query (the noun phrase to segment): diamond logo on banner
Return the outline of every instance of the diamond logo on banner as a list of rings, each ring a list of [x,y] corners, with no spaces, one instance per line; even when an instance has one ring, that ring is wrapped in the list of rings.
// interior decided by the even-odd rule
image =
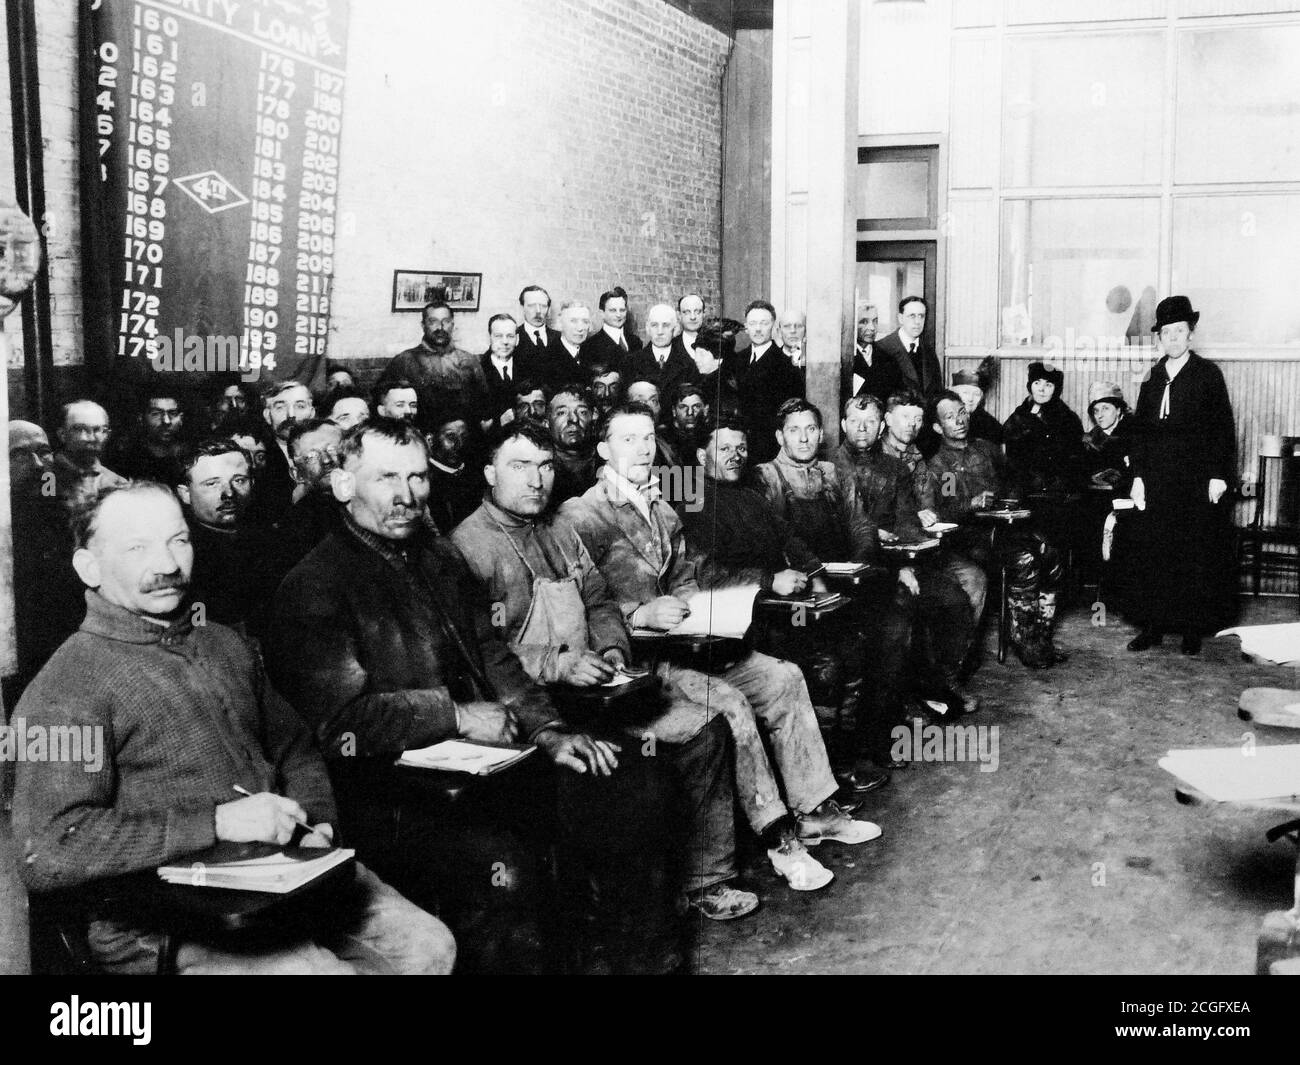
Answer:
[[[208,212],[214,214],[249,203],[248,198],[238,191],[230,182],[215,171],[211,170],[176,179],[174,183]]]

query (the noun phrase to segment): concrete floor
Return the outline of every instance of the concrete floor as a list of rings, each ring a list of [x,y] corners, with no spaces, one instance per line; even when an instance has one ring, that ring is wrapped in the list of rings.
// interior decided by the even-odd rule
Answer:
[[[1237,744],[1248,728],[1234,716],[1239,690],[1252,685],[1292,686],[1292,671],[1244,663],[1235,640],[1210,640],[1197,660],[1180,657],[1175,642],[1138,657],[1123,651],[1132,630],[1121,624],[1094,628],[1087,613],[1076,611],[1061,623],[1060,642],[1074,652],[1068,664],[1032,674],[1013,659],[1000,667],[991,653],[971,685],[985,700],[984,709],[964,723],[999,727],[999,768],[985,774],[976,763],[922,764],[900,772],[861,813],[883,825],[883,839],[855,848],[825,843],[815,853],[838,874],[822,893],[792,893],[759,855],[749,865],[765,905],[750,919],[722,926],[702,921],[696,967],[702,973],[1250,973],[1254,967],[1255,939],[1265,912],[1290,907],[1295,856],[1289,843],[1266,844],[1263,833],[1281,817],[1179,806],[1173,798],[1173,781],[1155,763],[1171,747]],[[0,973],[25,969],[26,944],[6,829],[0,817]],[[1295,620],[1293,599],[1247,601],[1242,623]],[[1294,734],[1261,728],[1259,743],[1300,742]]]
[[[1077,609],[1061,621],[1058,643],[1074,653],[1067,664],[1033,674],[1012,657],[1000,666],[992,649],[970,687],[985,699],[982,710],[962,723],[999,727],[999,768],[980,773],[978,763],[914,765],[898,773],[858,814],[882,825],[883,838],[856,848],[825,843],[814,852],[837,876],[822,893],[792,893],[759,855],[748,865],[764,906],[754,917],[727,925],[701,921],[696,969],[704,973],[1003,973],[1246,974],[1254,971],[1256,938],[1265,912],[1291,907],[1296,853],[1286,840],[1268,845],[1263,834],[1283,816],[1181,806],[1174,800],[1173,779],[1155,764],[1169,748],[1237,745],[1249,728],[1236,717],[1236,697],[1249,685],[1297,687],[1295,671],[1243,662],[1237,639],[1207,640],[1199,658],[1182,657],[1173,638],[1161,649],[1134,656],[1123,648],[1135,631],[1121,622],[1094,628],[1089,613]],[[1242,624],[1298,620],[1293,599],[1244,600]],[[1300,742],[1295,732],[1263,728],[1255,733],[1259,744]]]

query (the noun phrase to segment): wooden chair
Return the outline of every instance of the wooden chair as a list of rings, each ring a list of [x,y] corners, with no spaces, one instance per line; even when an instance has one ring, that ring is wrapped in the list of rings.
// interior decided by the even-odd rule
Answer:
[[[1297,606],[1300,610],[1300,437],[1282,437],[1280,448],[1263,447],[1258,457],[1253,513],[1249,523],[1238,531],[1238,561],[1240,566],[1249,566],[1252,582],[1252,595],[1260,595],[1261,580],[1266,570],[1273,574],[1297,573]]]

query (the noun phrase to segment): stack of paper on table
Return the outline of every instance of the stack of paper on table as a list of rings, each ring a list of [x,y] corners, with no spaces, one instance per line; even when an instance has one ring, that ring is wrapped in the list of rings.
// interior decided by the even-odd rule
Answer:
[[[707,590],[696,593],[686,601],[690,613],[680,624],[664,632],[639,628],[633,629],[632,635],[639,637],[654,636],[713,636],[739,639],[744,637],[752,622],[754,605],[760,586],[751,584],[737,587]]]
[[[826,562],[822,565],[827,575],[839,577],[850,577],[858,575],[868,569],[867,564],[855,562]]]
[[[1238,635],[1241,639],[1241,650],[1246,654],[1280,664],[1300,664],[1300,623],[1278,624],[1234,627],[1220,631],[1216,636]]]
[[[398,765],[437,770],[461,772],[477,775],[488,775],[503,770],[533,753],[536,747],[524,745],[493,745],[451,738],[421,749],[406,750],[397,760]]]
[[[1187,785],[1217,802],[1234,802],[1284,799],[1300,795],[1300,745],[1265,746],[1170,750],[1157,764]]]
[[[343,848],[321,848],[281,847],[271,844],[220,844],[194,856],[184,863],[160,867],[157,874],[167,883],[273,893],[286,893],[312,881],[355,856],[355,850]]]

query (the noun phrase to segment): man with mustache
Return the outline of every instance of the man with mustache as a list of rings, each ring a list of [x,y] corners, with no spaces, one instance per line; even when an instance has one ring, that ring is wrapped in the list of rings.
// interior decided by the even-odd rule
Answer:
[[[267,683],[256,655],[236,634],[218,623],[196,624],[184,598],[195,551],[181,510],[168,488],[150,481],[109,489],[74,519],[74,568],[86,587],[87,618],[32,682],[16,710],[25,721],[42,728],[95,728],[103,735],[107,763],[96,773],[75,759],[20,762],[14,808],[15,837],[26,842],[20,873],[30,893],[70,888],[188,858],[221,841],[329,846],[337,813],[324,765],[302,723]],[[182,939],[174,957],[179,974],[447,973],[455,960],[455,945],[446,928],[358,865],[354,886],[325,917],[314,918],[310,933],[285,930],[258,940]],[[130,927],[95,914],[87,930],[86,940],[99,967],[113,973],[155,973],[168,928]],[[232,783],[252,793],[234,796]]]
[[[454,313],[446,303],[434,301],[425,306],[421,317],[423,334],[419,344],[396,355],[385,368],[376,385],[376,396],[393,381],[406,381],[415,387],[420,405],[431,408],[438,406],[460,406],[485,423],[485,429],[493,419],[487,380],[478,357],[457,347],[454,342]]]
[[[477,929],[466,941],[468,967],[483,970],[508,960],[514,968],[545,968],[538,934],[536,837],[550,813],[526,787],[528,773],[513,770],[449,808],[393,763],[404,752],[451,738],[533,743],[557,769],[555,778],[565,851],[587,868],[606,869],[623,838],[593,821],[610,767],[610,751],[565,725],[545,691],[528,676],[503,639],[487,596],[450,540],[432,533],[425,516],[429,493],[429,463],[424,436],[404,421],[376,418],[346,434],[332,490],[344,506],[343,529],[325,538],[285,579],[278,590],[266,650],[267,670],[321,741],[336,791],[343,829],[364,860],[420,904],[436,905],[454,927]],[[658,818],[653,795],[645,795],[644,815]],[[637,810],[623,810],[630,831]]]
[[[247,455],[230,439],[211,439],[200,443],[182,455],[176,492],[186,512],[194,554],[191,588],[196,620],[210,620],[229,626],[249,638],[262,636],[270,601],[275,584],[278,551],[269,529],[249,519],[252,485]]]

